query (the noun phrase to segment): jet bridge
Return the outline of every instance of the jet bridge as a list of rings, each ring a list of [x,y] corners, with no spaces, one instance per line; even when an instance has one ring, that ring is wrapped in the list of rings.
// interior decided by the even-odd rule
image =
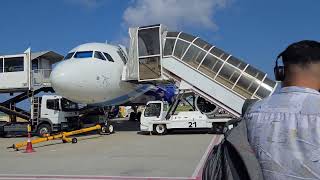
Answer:
[[[178,85],[179,89],[192,91],[211,103],[217,108],[223,111],[227,111],[230,115],[240,117],[242,107],[246,99],[262,99],[272,94],[277,86],[276,82],[268,78],[267,74],[246,63],[242,60],[195,36],[182,32],[168,32],[162,24],[135,28],[130,28],[129,32],[131,39],[129,53],[129,59],[122,77],[125,81],[136,81],[140,83],[161,83],[168,80],[174,81]]]
[[[36,52],[32,53],[29,51],[25,51],[27,52],[21,54],[7,55],[0,56],[0,94],[9,94],[12,96],[18,93],[19,94],[1,103],[0,104],[0,111],[4,112],[10,116],[10,121],[14,123],[17,116],[23,119],[30,120],[30,113],[20,108],[16,107],[16,104],[43,91],[45,92],[52,91],[49,76],[50,78],[51,69],[53,64],[63,59],[63,56],[51,51]]]

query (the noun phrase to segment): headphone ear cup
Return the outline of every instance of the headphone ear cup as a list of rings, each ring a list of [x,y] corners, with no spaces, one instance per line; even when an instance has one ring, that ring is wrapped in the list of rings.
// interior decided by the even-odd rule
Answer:
[[[275,79],[278,81],[284,81],[285,75],[284,66],[275,66],[274,69]]]

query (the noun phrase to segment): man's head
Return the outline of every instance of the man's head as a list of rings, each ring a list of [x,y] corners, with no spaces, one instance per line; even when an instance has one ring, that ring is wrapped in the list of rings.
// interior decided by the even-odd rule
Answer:
[[[280,53],[278,57],[281,57],[284,65],[284,70],[285,78],[284,76],[283,86],[298,86],[307,87],[319,90],[320,88],[320,43],[316,41],[305,40],[297,42],[290,45],[281,53]]]

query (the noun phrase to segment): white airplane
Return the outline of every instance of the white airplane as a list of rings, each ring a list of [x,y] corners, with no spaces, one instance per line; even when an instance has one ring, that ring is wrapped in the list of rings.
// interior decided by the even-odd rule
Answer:
[[[56,65],[51,73],[50,78],[52,86],[56,93],[74,102],[96,106],[109,106],[126,104],[130,105],[135,104],[146,104],[147,101],[157,99],[157,96],[166,96],[164,98],[172,98],[174,95],[174,91],[167,93],[163,93],[166,89],[144,84],[135,84],[121,80],[122,71],[127,59],[126,49],[120,46],[116,46],[104,43],[88,43],[77,46],[73,49],[65,56],[64,60]]]

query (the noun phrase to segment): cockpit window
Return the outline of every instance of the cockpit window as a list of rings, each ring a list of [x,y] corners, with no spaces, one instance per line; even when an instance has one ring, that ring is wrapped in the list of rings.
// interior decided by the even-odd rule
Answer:
[[[124,53],[120,47],[119,50],[117,52],[121,58],[125,65],[127,63],[127,59],[124,54]]]
[[[75,52],[71,52],[69,53],[65,56],[64,60],[72,58],[72,56],[73,56]]]
[[[97,51],[95,51],[94,58],[101,59],[102,60],[106,60],[106,59],[102,54],[101,52]]]
[[[105,53],[103,53],[108,60],[109,61],[114,62],[113,58],[107,53],[103,52]]]
[[[74,56],[74,58],[91,58],[93,54],[93,51],[79,51],[81,52],[76,52]]]

